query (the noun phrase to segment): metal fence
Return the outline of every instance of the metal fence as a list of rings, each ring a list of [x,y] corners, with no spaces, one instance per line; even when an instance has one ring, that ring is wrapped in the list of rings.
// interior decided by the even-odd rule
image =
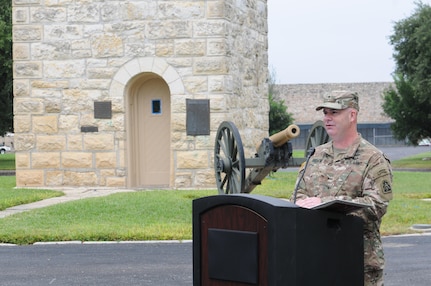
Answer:
[[[385,146],[407,146],[406,142],[395,139],[393,135],[390,127],[392,123],[384,123],[382,124],[373,123],[369,124],[358,124],[358,131],[362,136],[364,138],[374,145],[382,147]],[[299,136],[291,141],[293,148],[298,149],[305,149],[306,143],[313,124],[297,124],[301,131]]]

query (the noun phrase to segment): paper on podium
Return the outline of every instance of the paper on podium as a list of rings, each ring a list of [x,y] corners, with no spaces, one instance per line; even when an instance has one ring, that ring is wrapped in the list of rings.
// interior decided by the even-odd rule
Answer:
[[[318,205],[312,208],[312,209],[317,210],[322,210],[336,212],[347,214],[364,208],[371,207],[370,205],[351,201],[339,200],[333,200]]]

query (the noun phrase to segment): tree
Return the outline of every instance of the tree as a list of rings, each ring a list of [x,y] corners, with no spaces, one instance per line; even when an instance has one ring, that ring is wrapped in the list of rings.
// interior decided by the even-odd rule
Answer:
[[[13,84],[12,61],[12,9],[11,5],[12,1],[8,0],[0,0],[0,4],[2,8],[2,13],[0,13],[0,135],[2,135],[8,131],[13,131]]]
[[[278,132],[283,130],[290,125],[293,121],[292,115],[287,112],[287,108],[284,103],[284,101],[278,98],[274,93],[275,93],[274,89],[275,85],[275,71],[271,71],[269,78],[269,83],[268,87],[269,95],[268,94],[270,107],[269,116],[269,134],[272,135]]]
[[[395,60],[396,66],[394,77],[395,88],[391,88],[384,92],[384,102],[382,106],[385,113],[396,121],[392,125],[392,129],[396,138],[400,140],[407,138],[412,144],[417,145],[418,141],[427,137],[431,137],[431,23],[431,6],[419,2],[413,14],[407,18],[395,23],[394,30],[394,34],[390,36],[390,42],[394,48],[394,52],[393,56]]]

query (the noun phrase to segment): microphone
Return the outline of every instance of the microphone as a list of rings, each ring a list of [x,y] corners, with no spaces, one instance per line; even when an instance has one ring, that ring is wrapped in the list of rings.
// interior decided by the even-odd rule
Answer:
[[[300,182],[303,178],[311,156],[313,156],[315,152],[315,148],[313,147],[312,147],[308,149],[307,154],[306,162],[302,173],[300,178],[299,179],[296,183],[296,185],[294,191],[293,198],[293,202],[296,203],[296,198],[299,185]]]

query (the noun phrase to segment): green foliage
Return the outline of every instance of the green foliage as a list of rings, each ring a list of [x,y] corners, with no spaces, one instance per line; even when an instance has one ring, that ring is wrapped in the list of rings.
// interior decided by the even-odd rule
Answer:
[[[272,135],[278,132],[283,130],[293,123],[293,119],[291,114],[287,112],[287,106],[285,106],[284,101],[276,97],[274,89],[275,83],[275,72],[271,72],[269,80],[269,95],[268,95],[270,107],[269,116],[269,134]]]
[[[275,100],[273,96],[270,93],[269,98],[270,105],[269,120],[270,131],[269,129],[270,136],[271,135],[283,130],[289,126],[293,122],[293,118],[290,116],[292,115],[287,112],[287,108],[284,104],[284,100]]]
[[[2,8],[2,13],[0,13],[0,90],[0,135],[3,135],[7,131],[12,131],[13,125],[13,85],[12,62],[12,9],[11,5],[12,1],[8,0],[0,0],[0,4]]]
[[[396,121],[392,126],[396,138],[400,140],[407,138],[411,143],[416,145],[421,138],[431,137],[431,90],[431,6],[419,2],[416,9],[413,14],[409,17],[396,23],[394,27],[394,34],[390,36],[390,42],[394,48],[394,58],[396,62],[396,68],[394,78],[396,89],[392,88],[384,92],[384,100],[383,109],[385,113]]]
[[[394,79],[396,89],[392,88],[389,89],[384,92],[384,100],[382,107],[385,113],[395,120],[391,127],[394,133],[395,138],[399,140],[404,140],[406,137],[412,144],[416,145],[421,138],[431,137],[431,102],[427,100],[424,101],[420,92],[416,92],[413,84],[406,81],[403,77],[399,76]]]

